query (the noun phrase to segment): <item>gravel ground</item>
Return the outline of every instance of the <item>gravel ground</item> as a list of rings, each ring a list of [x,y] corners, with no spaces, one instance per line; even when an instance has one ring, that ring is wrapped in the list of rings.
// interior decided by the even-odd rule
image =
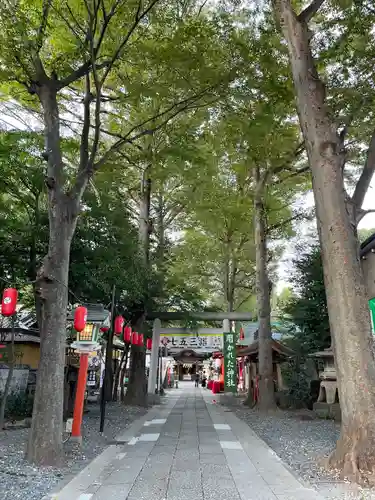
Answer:
[[[331,500],[375,500],[375,490],[362,489],[355,485],[351,485],[337,480],[319,465],[319,461],[328,456],[330,452],[334,447],[339,435],[339,425],[331,420],[311,419],[310,412],[297,413],[278,411],[271,414],[261,414],[257,411],[242,407],[231,408],[237,416],[248,424],[254,432],[270,446],[289,467],[297,475],[304,481],[314,485],[324,498]]]
[[[100,412],[99,405],[93,404],[88,406],[89,412],[84,415],[83,443],[81,449],[73,451],[71,447],[67,447],[63,468],[41,468],[33,467],[24,460],[24,451],[28,433],[28,429],[4,431],[0,433],[0,500],[41,500],[46,493],[57,486],[59,482],[66,483],[108,446],[108,442],[146,412],[145,408],[125,406],[119,403],[108,403],[106,410],[106,416],[104,436],[99,435],[99,426]]]

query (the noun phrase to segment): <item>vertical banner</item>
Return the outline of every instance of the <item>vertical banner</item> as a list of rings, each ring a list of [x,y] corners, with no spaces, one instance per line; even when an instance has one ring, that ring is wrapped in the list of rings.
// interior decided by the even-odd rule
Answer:
[[[370,299],[369,304],[371,318],[372,332],[374,336],[375,334],[375,298],[371,298],[373,299]]]
[[[236,334],[232,332],[224,332],[223,336],[224,338],[224,352],[223,350],[224,358],[224,390],[227,392],[237,392],[237,378],[236,355]]]

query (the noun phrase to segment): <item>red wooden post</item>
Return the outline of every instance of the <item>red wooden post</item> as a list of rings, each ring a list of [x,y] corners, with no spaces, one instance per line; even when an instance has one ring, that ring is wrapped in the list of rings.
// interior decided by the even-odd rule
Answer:
[[[80,353],[80,363],[78,377],[77,386],[74,409],[73,420],[72,433],[71,437],[77,441],[81,442],[82,438],[81,431],[84,403],[84,398],[86,389],[87,377],[88,365],[88,361],[89,353]]]

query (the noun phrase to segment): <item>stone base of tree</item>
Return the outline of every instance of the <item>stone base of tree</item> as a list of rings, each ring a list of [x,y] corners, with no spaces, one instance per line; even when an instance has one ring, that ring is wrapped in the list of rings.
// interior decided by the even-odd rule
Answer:
[[[328,459],[328,467],[341,471],[341,477],[357,483],[364,486],[375,486],[375,478],[373,477],[374,465],[374,451],[375,444],[374,435],[370,435],[368,431],[368,425],[364,421],[362,426],[355,425],[353,428],[341,429],[341,434],[335,449]]]
[[[324,402],[316,402],[313,406],[313,410],[316,414],[318,417],[327,419],[330,418],[335,420],[336,421],[341,421],[341,411],[339,403],[335,403],[331,404]]]

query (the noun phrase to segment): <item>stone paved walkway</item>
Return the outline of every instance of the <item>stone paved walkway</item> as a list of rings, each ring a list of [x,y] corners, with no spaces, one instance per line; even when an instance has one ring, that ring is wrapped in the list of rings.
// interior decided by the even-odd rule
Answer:
[[[195,388],[189,383],[182,383],[180,389],[171,391],[161,406],[156,407],[118,438],[118,445],[112,445],[77,476],[58,494],[48,497],[58,500],[289,500],[317,500],[322,499],[315,490],[304,486],[291,474],[272,450],[232,413],[215,404],[214,398],[209,391]]]

